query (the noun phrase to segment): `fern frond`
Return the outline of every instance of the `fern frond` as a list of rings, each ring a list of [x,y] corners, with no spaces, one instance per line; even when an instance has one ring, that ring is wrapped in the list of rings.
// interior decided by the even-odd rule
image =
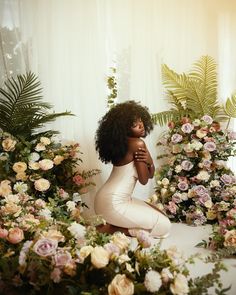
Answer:
[[[232,98],[227,98],[224,109],[225,113],[230,117],[236,118],[236,94],[235,94],[230,97]]]
[[[62,116],[73,115],[69,112],[48,114],[48,110],[52,108],[52,105],[48,103],[42,102],[42,98],[40,84],[37,77],[32,73],[30,72],[24,75],[18,75],[16,79],[12,78],[8,79],[5,83],[5,87],[0,89],[0,127],[5,131],[10,133],[15,136],[24,137],[29,137],[45,124],[54,121],[57,117]]]

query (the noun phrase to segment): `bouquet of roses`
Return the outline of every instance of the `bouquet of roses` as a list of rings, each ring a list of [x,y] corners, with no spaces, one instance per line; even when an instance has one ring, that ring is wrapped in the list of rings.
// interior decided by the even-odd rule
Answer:
[[[189,224],[200,225],[206,223],[214,223],[223,218],[228,210],[233,207],[234,197],[236,190],[236,179],[232,171],[227,167],[226,162],[230,156],[234,156],[235,152],[236,134],[227,130],[222,130],[219,122],[214,122],[210,116],[205,115],[200,119],[190,120],[192,119],[184,117],[180,122],[169,122],[169,132],[162,138],[161,143],[168,152],[164,155],[160,157],[168,157],[168,161],[162,165],[156,174],[157,179],[156,194],[150,198],[150,202],[156,203],[160,203],[170,218],[176,221],[184,221]]]

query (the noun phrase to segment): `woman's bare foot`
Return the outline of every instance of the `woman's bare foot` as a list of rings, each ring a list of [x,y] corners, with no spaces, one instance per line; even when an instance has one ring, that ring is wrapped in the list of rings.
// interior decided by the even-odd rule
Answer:
[[[118,227],[110,224],[106,224],[104,225],[100,225],[95,228],[101,233],[105,233],[112,234],[116,232],[121,232],[128,236],[130,236],[130,235],[127,228]]]

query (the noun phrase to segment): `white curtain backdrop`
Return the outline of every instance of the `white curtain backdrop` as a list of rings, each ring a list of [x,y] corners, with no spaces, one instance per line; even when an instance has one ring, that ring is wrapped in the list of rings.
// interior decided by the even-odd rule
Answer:
[[[18,71],[32,70],[38,75],[42,83],[45,101],[52,103],[56,112],[70,110],[77,116],[60,119],[50,127],[61,131],[61,138],[79,141],[83,152],[84,168],[99,168],[103,172],[95,178],[97,185],[90,198],[106,179],[112,166],[101,164],[96,153],[94,145],[94,137],[98,121],[107,110],[106,99],[108,92],[106,85],[106,76],[110,73],[109,68],[115,65],[117,69],[118,91],[118,101],[122,102],[128,99],[134,99],[149,107],[152,113],[168,109],[161,80],[161,64],[165,63],[176,71],[181,72],[189,70],[192,64],[203,55],[210,55],[218,62],[219,84],[219,99],[224,100],[234,92],[236,87],[236,0],[230,0],[47,0],[0,0],[0,8],[1,32],[7,27],[16,37],[18,46],[15,50],[19,61]],[[7,63],[9,58],[5,44],[7,40],[7,34],[0,33],[1,38],[5,37],[5,43],[1,46],[0,57],[1,66],[3,70],[2,77],[11,75],[13,71]],[[159,154],[155,145],[161,131],[165,129],[157,126],[146,141],[154,158]],[[144,199],[154,192],[154,180],[144,187],[139,184],[136,189],[136,197]]]

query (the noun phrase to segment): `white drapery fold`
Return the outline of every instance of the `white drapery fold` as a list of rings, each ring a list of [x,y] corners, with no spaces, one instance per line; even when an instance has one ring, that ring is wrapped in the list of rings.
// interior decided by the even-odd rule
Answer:
[[[208,54],[214,58],[218,64],[219,82],[219,98],[224,101],[236,88],[236,72],[235,68],[236,60],[236,2],[229,0],[87,0],[1,0],[1,29],[7,27],[20,33],[19,57],[21,61],[18,68],[23,71],[30,69],[38,75],[42,83],[45,101],[52,103],[56,112],[71,110],[77,117],[59,119],[51,127],[60,131],[62,138],[79,141],[82,149],[85,168],[99,168],[103,171],[97,178],[97,188],[104,182],[110,171],[110,166],[101,164],[96,153],[94,145],[94,137],[98,121],[106,111],[106,98],[108,94],[106,83],[106,76],[109,72],[109,67],[115,64],[117,68],[118,92],[118,101],[124,101],[128,99],[134,99],[149,107],[152,113],[168,109],[161,80],[161,64],[165,63],[178,72],[187,71],[200,56]],[[152,134],[146,140],[154,158],[158,155],[158,151],[155,145],[160,132],[166,128],[156,127]],[[154,184],[153,180],[145,188],[138,186],[136,190],[136,196],[144,199],[153,192]],[[2,49],[0,61],[3,65],[7,53]],[[5,61],[5,73],[8,66]]]

